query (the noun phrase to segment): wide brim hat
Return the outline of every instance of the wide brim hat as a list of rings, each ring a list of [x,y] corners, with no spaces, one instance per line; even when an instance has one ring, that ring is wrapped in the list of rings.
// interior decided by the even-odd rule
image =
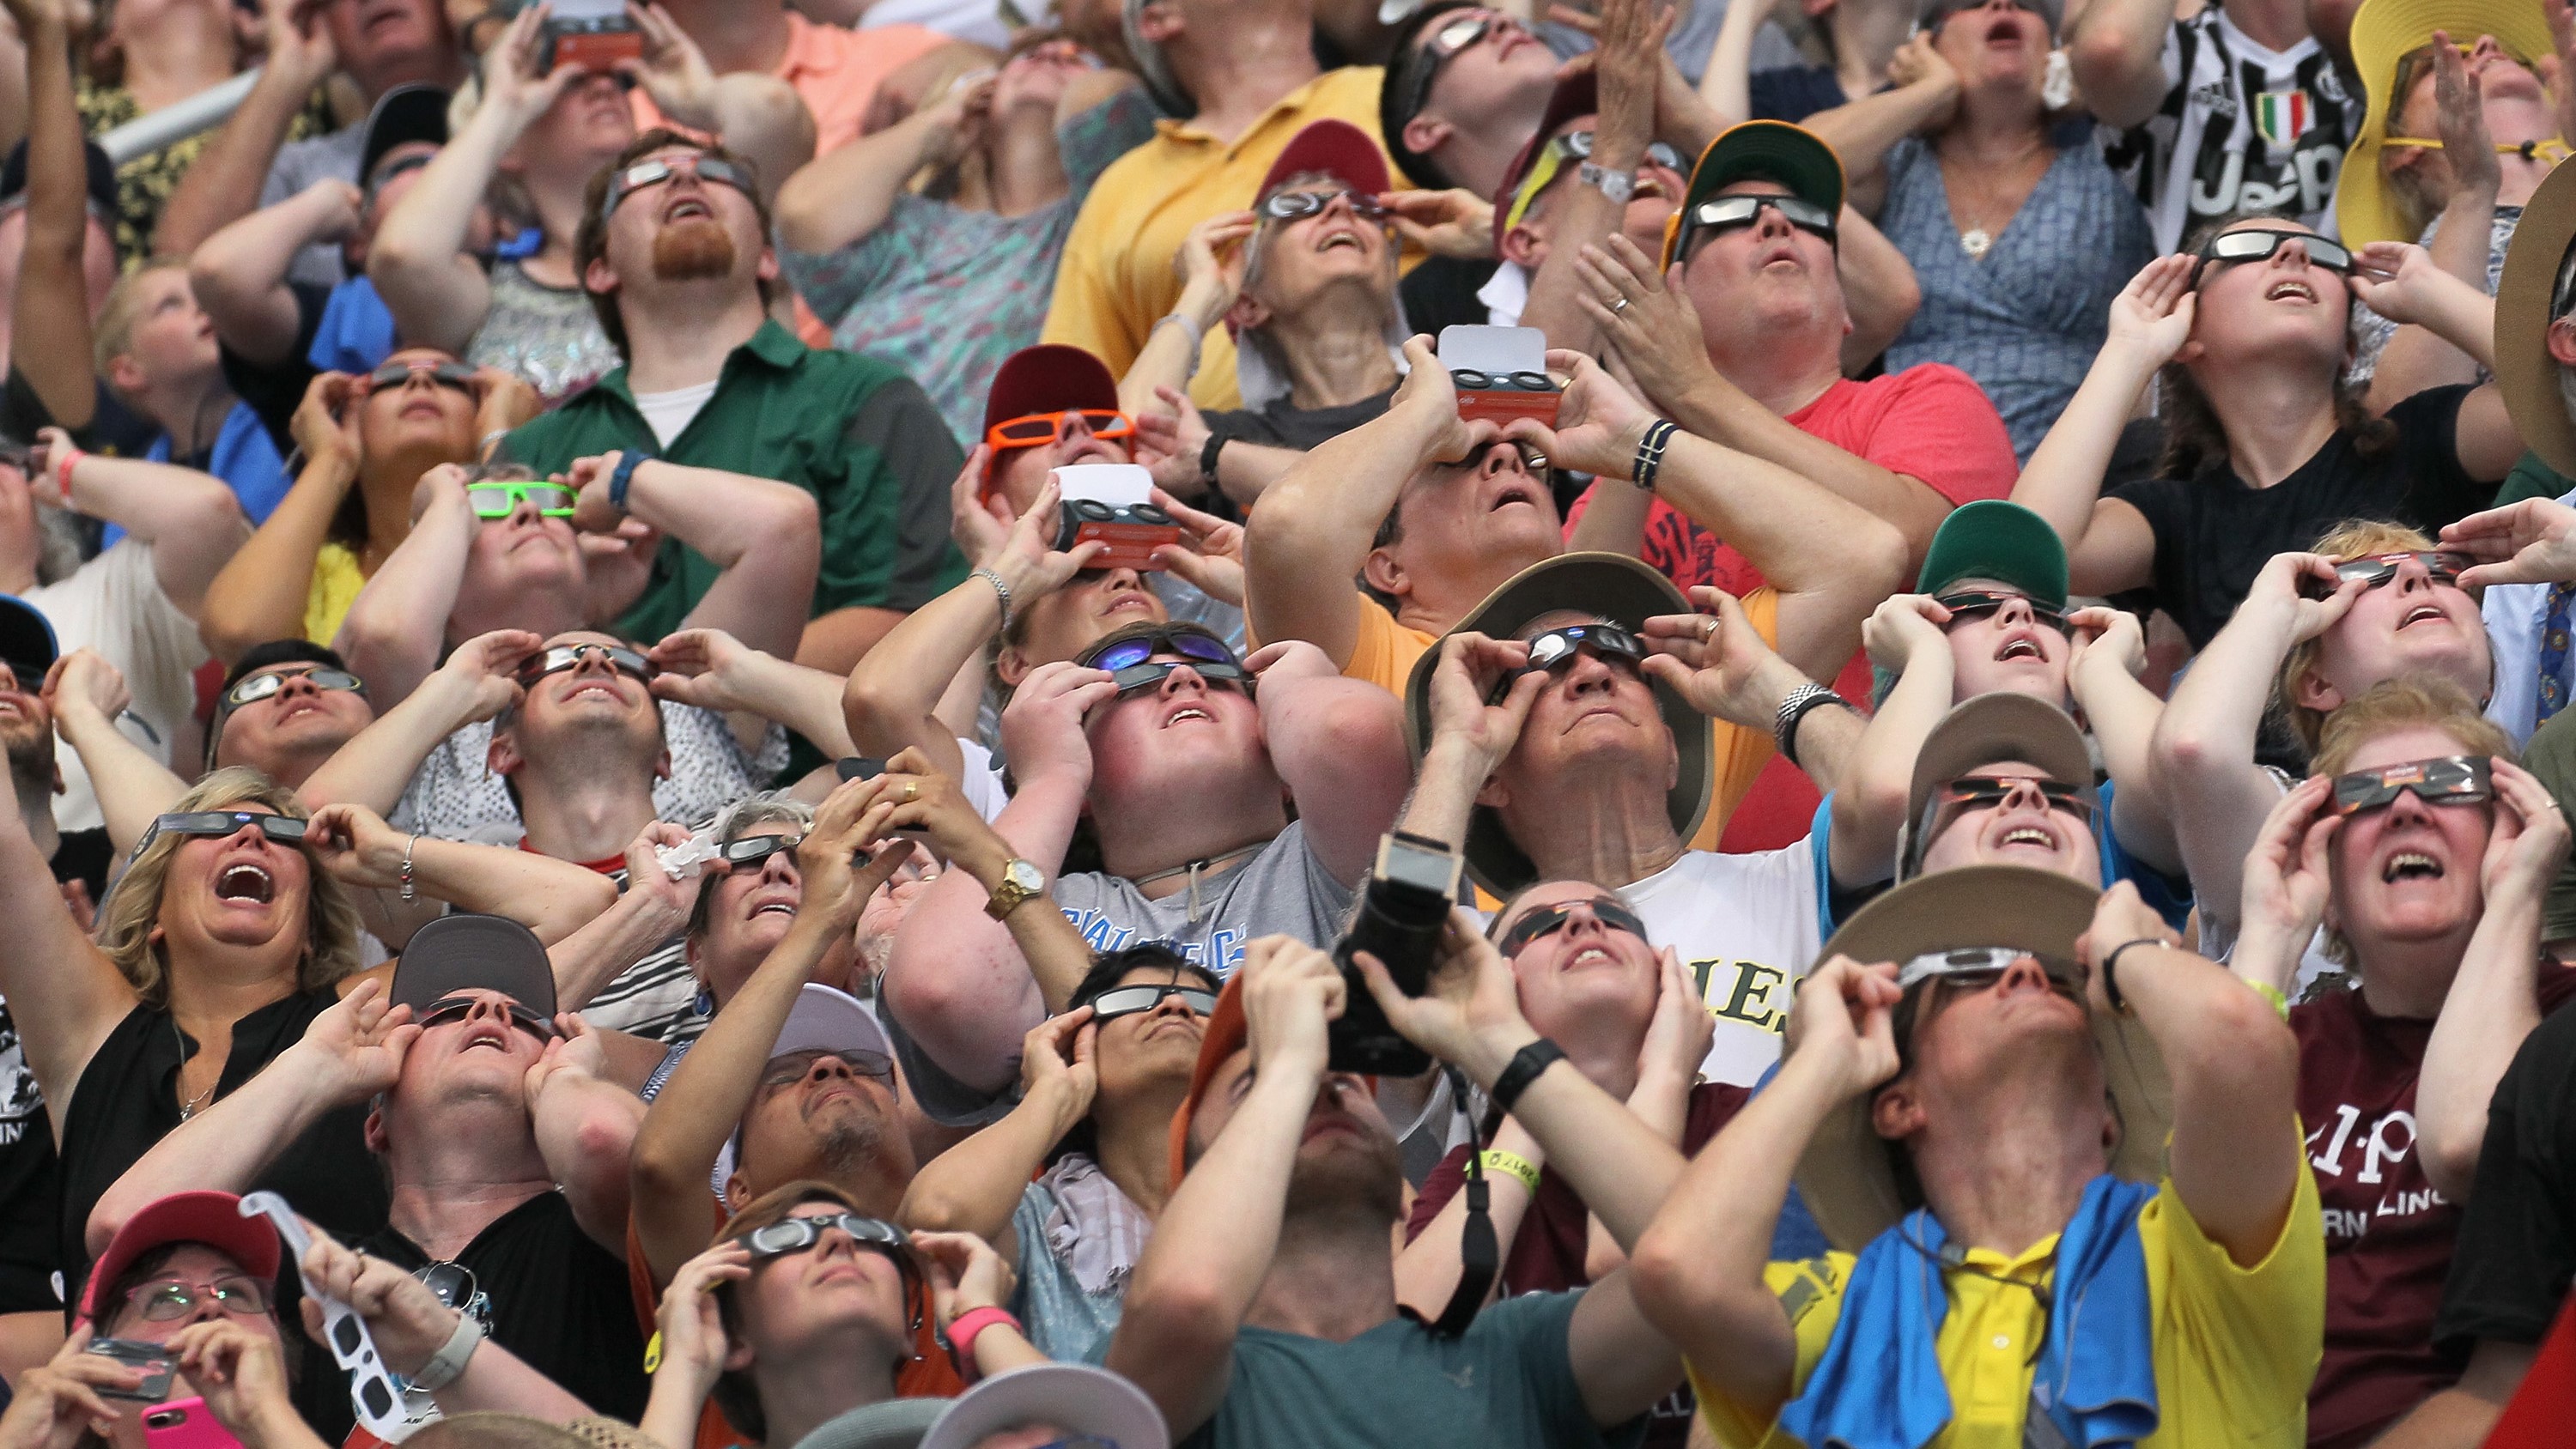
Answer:
[[[1535,619],[1555,612],[1580,612],[1641,634],[1646,618],[1694,612],[1672,581],[1630,556],[1605,552],[1567,553],[1529,566],[1496,589],[1449,632],[1479,632],[1498,639],[1513,637]],[[1661,681],[1647,678],[1678,755],[1678,773],[1667,794],[1667,813],[1679,838],[1694,837],[1710,803],[1712,722]],[[1467,874],[1486,892],[1500,899],[1537,880],[1537,867],[1509,836],[1496,810],[1479,804],[1471,810],[1463,852]],[[1407,745],[1418,762],[1432,737],[1428,685],[1443,646],[1437,642],[1414,663],[1404,691]]]
[[[556,1013],[557,991],[551,963],[544,945],[525,925],[502,916],[456,912],[425,923],[415,932],[396,963],[388,1005],[409,1005],[417,1016],[436,1002],[461,990],[492,989],[550,1020]]]
[[[2003,946],[2070,963],[2076,960],[2076,943],[2090,927],[2100,891],[2068,877],[2023,866],[1982,865],[1941,872],[1900,885],[1863,907],[1825,943],[1818,961],[1844,956],[1860,963],[1904,962],[1920,955],[1962,947]],[[1863,1092],[1836,1107],[1820,1124],[1797,1165],[1796,1182],[1804,1201],[1834,1247],[1854,1253],[1901,1220],[1908,1209],[1899,1194],[1890,1154],[1903,1148],[1878,1136],[1870,1119],[1874,1093]],[[2151,1182],[2161,1178],[2172,1113],[2170,1084],[2158,1047],[2134,1018],[2091,1010],[2089,1021],[2120,1132],[2109,1166],[2122,1179]]]
[[[2083,789],[2095,784],[2091,755],[2079,726],[2063,710],[2031,696],[2012,691],[1995,691],[1975,696],[1952,707],[1926,737],[1916,756],[1900,838],[1900,855],[1910,855],[1927,805],[1936,789],[1982,767],[2008,761],[2034,765],[2051,781]]]
[[[2560,385],[2561,365],[2548,352],[2550,311],[2557,279],[2576,234],[2576,166],[2560,166],[2540,185],[2525,207],[2507,255],[2496,296],[2494,331],[2496,381],[2518,435],[2540,459],[2563,476],[2576,475],[2576,425]]]
[[[2433,32],[2440,29],[2458,43],[2471,43],[2488,34],[2528,64],[2556,53],[2543,8],[2526,0],[2363,0],[2350,24],[2350,51],[2366,93],[2366,112],[2338,175],[2335,205],[2336,232],[2355,251],[2372,241],[2418,241],[2405,222],[2380,165],[2383,144],[2395,112],[2406,98],[2394,95],[2396,63],[2408,52],[2429,42]]]
[[[2069,568],[2064,544],[2050,523],[2028,507],[2001,499],[1980,499],[1958,506],[1945,517],[1929,545],[1916,584],[1918,593],[1936,593],[1961,579],[1982,578],[2013,585],[2031,599],[2063,613],[2069,589]]]
[[[1168,1449],[1172,1439],[1164,1416],[1144,1392],[1123,1377],[1099,1367],[1070,1362],[1028,1365],[986,1378],[949,1404],[920,1442],[920,1449],[970,1449],[993,1434],[1035,1423],[1049,1424],[1069,1437],[1089,1436],[1124,1449]]]
[[[1823,139],[1800,127],[1781,121],[1753,120],[1731,126],[1711,141],[1694,164],[1684,199],[1668,221],[1658,270],[1667,270],[1672,266],[1686,217],[1704,201],[1727,186],[1744,179],[1767,179],[1787,187],[1790,193],[1838,217],[1847,191],[1845,173],[1837,153]]]
[[[942,1398],[905,1397],[861,1405],[822,1423],[797,1442],[793,1449],[916,1449],[936,1422],[941,1419],[956,1401]]]

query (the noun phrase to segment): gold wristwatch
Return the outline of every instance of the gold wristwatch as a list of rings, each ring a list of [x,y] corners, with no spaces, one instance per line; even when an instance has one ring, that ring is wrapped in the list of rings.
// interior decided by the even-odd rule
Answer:
[[[1002,920],[1030,898],[1042,894],[1044,887],[1043,874],[1034,863],[1025,859],[1013,859],[1003,867],[1000,881],[992,888],[985,908],[989,916],[996,920]]]

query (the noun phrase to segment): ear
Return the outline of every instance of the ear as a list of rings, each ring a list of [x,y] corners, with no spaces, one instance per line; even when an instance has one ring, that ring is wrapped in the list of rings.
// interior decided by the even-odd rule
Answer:
[[[670,750],[666,747],[657,754],[655,765],[655,779],[669,779],[673,775]]]
[[[1165,45],[1185,32],[1187,26],[1178,6],[1150,1],[1139,10],[1137,21],[1137,32],[1148,42],[1158,46]]]
[[[1871,1126],[1880,1138],[1891,1141],[1903,1141],[1923,1128],[1925,1116],[1922,1105],[1913,1095],[1909,1077],[1901,1076],[1881,1090],[1870,1106]]]
[[[1524,224],[1511,227],[1502,238],[1499,250],[1505,259],[1515,263],[1534,273],[1544,264],[1546,241]]]
[[[389,1152],[389,1139],[385,1129],[381,1107],[370,1107],[363,1125],[363,1141],[368,1151],[380,1157]]]
[[[1500,810],[1510,805],[1510,792],[1498,773],[1488,777],[1479,788],[1474,800],[1474,804]]]
[[[130,394],[136,393],[150,381],[129,354],[120,354],[110,360],[106,379],[112,387],[123,393]]]
[[[2545,334],[2547,350],[2552,359],[2562,365],[2576,366],[2576,316],[2568,316],[2552,321]]]
[[[1404,145],[1411,152],[1418,155],[1428,155],[1455,133],[1455,128],[1448,122],[1417,114],[1405,126],[1400,134]]]
[[[753,1365],[754,1351],[748,1343],[730,1344],[724,1362],[724,1371],[738,1373],[746,1371]]]
[[[513,730],[495,730],[487,750],[487,768],[492,774],[505,777],[522,766],[524,758],[517,749]]]
[[[2177,364],[2187,366],[2199,360],[2205,353],[2205,346],[2196,335],[2198,317],[2196,313],[2193,335],[2188,338],[2176,352],[2172,361]]]
[[[1003,644],[997,653],[994,666],[995,677],[1004,685],[1016,689],[1033,667],[1022,652],[1015,646]]]
[[[1386,595],[1401,599],[1409,594],[1409,578],[1406,570],[1389,549],[1381,547],[1372,550],[1364,562],[1362,574],[1369,586]]]
[[[756,270],[756,275],[760,281],[776,281],[782,274],[775,248],[764,244]]]
[[[1255,329],[1265,325],[1271,314],[1270,310],[1247,291],[1239,294],[1229,308],[1225,318],[1226,322],[1238,332]]]
[[[1664,789],[1668,793],[1679,784],[1679,754],[1678,741],[1668,740],[1666,765],[1664,779]]]
[[[2315,710],[2321,713],[2330,713],[2346,701],[2338,688],[2322,677],[2319,671],[2311,667],[2294,682],[2292,692],[2294,702],[2301,707]]]
[[[595,294],[607,294],[616,291],[620,283],[614,268],[608,261],[604,254],[592,260],[584,270],[582,284],[586,291]]]

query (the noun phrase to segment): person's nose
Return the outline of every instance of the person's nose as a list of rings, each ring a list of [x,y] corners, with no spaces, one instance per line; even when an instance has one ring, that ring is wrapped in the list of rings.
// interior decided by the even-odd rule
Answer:
[[[1157,1016],[1172,1015],[1186,1016],[1194,1014],[1193,1010],[1176,989],[1168,992],[1159,999],[1148,1014]]]
[[[1061,442],[1088,439],[1093,436],[1093,430],[1080,410],[1067,410],[1058,417],[1056,439]]]
[[[13,668],[4,662],[0,662],[0,692],[20,692],[20,684]]]
[[[1520,470],[1523,466],[1517,445],[1501,442],[1497,442],[1487,448],[1479,469],[1480,476],[1487,478],[1494,477],[1507,470]]]
[[[1793,228],[1782,208],[1767,199],[1755,214],[1754,229],[1757,238],[1767,240],[1784,237],[1792,232]]]
[[[2431,571],[2420,557],[2408,557],[2398,564],[2393,584],[2399,593],[2404,594],[2430,590],[2434,583]]]
[[[1146,585],[1140,573],[1132,567],[1120,566],[1106,571],[1101,586],[1112,592],[1131,592],[1144,590]]]
[[[2387,810],[2389,828],[2429,824],[2432,818],[2431,809],[2411,787],[2400,789]]]
[[[2005,809],[2024,809],[2045,812],[2049,806],[2041,781],[2035,777],[2014,778],[2007,783],[2003,805]]]
[[[781,849],[771,853],[762,863],[761,879],[764,884],[774,882],[792,884],[799,884],[801,880],[796,864],[794,849]]]
[[[857,1081],[857,1074],[846,1061],[836,1054],[825,1052],[817,1057],[807,1076],[809,1082],[820,1082],[834,1078],[853,1082]]]
[[[2005,993],[2033,990],[2052,990],[2047,973],[2035,957],[2023,954],[2006,968],[1996,986],[1999,991]]]
[[[612,675],[618,671],[604,648],[596,646],[582,646],[577,653],[573,670],[575,674],[586,674],[596,676]]]
[[[2287,269],[2302,271],[2312,265],[2306,243],[2294,237],[2282,242],[2276,254],[2276,264]]]
[[[542,516],[533,500],[523,495],[516,501],[508,518],[509,525],[514,528],[535,527],[542,521]]]
[[[276,698],[283,702],[291,697],[302,698],[318,695],[321,691],[305,671],[283,677]]]
[[[1187,664],[1179,664],[1174,667],[1164,680],[1161,692],[1166,698],[1184,690],[1204,694],[1206,690],[1206,682],[1194,667]]]
[[[1607,663],[1591,650],[1579,648],[1566,671],[1566,686],[1569,692],[1576,695],[1594,691],[1607,691],[1615,685],[1616,674]]]

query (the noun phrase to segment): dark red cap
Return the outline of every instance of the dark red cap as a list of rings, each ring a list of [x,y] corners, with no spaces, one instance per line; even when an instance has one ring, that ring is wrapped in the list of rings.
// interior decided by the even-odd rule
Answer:
[[[283,1252],[277,1231],[265,1216],[243,1217],[238,1195],[213,1191],[191,1191],[167,1195],[145,1206],[124,1224],[90,1270],[80,1306],[80,1318],[98,1324],[104,1306],[100,1300],[139,1257],[165,1244],[188,1242],[204,1244],[232,1259],[247,1275],[265,1284],[277,1277]]]
[[[1290,140],[1269,169],[1255,197],[1256,204],[1294,176],[1306,174],[1330,175],[1359,193],[1376,196],[1393,188],[1385,156],[1375,139],[1356,126],[1338,119],[1320,119],[1305,126]]]
[[[1057,414],[1076,409],[1120,410],[1116,379],[1102,361],[1079,346],[1043,344],[1022,349],[1006,358],[997,369],[988,396],[984,425],[987,431],[1002,421],[1034,414]]]
[[[1535,131],[1518,150],[1504,172],[1494,199],[1494,243],[1498,257],[1513,199],[1545,143],[1575,118],[1596,113],[1599,109],[1596,73],[1588,68],[1558,80]]]

